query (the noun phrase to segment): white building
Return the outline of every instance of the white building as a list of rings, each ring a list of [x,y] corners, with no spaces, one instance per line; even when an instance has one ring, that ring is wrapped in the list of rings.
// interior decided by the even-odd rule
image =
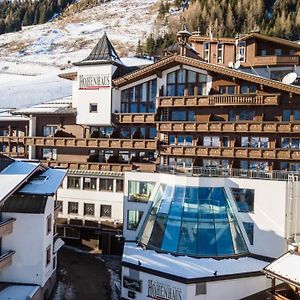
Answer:
[[[0,264],[1,268],[0,281],[5,284],[0,292],[0,299],[8,294],[12,297],[20,296],[16,299],[42,299],[49,296],[54,286],[56,278],[57,250],[64,244],[57,236],[55,232],[55,219],[54,196],[65,175],[66,171],[57,169],[51,169],[35,162],[13,160],[3,156],[0,157],[1,215],[1,251]],[[23,288],[18,286],[15,290],[15,285],[27,285]]]
[[[280,177],[280,173],[270,173],[252,171],[248,174],[231,170],[193,170],[188,174],[175,175],[159,173],[152,174],[138,173],[125,173],[124,230],[125,245],[122,263],[122,299],[167,299],[171,300],[188,299],[240,299],[256,293],[269,287],[271,283],[261,271],[270,261],[286,252],[290,243],[298,240],[299,227],[298,177]]]

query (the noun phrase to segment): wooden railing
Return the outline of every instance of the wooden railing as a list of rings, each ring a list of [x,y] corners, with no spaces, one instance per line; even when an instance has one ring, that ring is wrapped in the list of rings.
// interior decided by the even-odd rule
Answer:
[[[2,237],[8,234],[12,233],[13,229],[13,224],[15,220],[16,222],[16,219],[14,218],[10,218],[10,219],[0,222],[0,237]]]
[[[161,151],[159,152],[163,155],[182,156],[215,157],[237,158],[246,159],[268,159],[291,160],[300,160],[300,149],[284,149],[278,148],[274,149],[268,148],[264,149],[260,148],[221,147],[214,148],[212,147],[198,146],[185,146],[187,147],[179,146],[166,145],[161,147]]]
[[[91,148],[114,149],[135,149],[156,150],[156,141],[153,139],[123,139],[113,138],[115,139],[107,138],[83,138],[47,137],[18,137],[4,136],[0,136],[0,142],[22,144],[30,146],[55,147],[76,147]]]
[[[131,123],[152,124],[155,123],[155,114],[151,113],[147,113],[143,114],[139,113],[117,113],[113,114],[113,123],[121,124],[126,123],[124,124]]]
[[[300,122],[276,122],[278,121],[271,122],[249,121],[228,122],[224,121],[220,122],[214,121],[209,121],[207,122],[159,122],[157,125],[157,130],[163,132],[238,132],[261,133],[300,133]]]
[[[254,66],[274,65],[298,65],[299,63],[299,56],[295,55],[285,56],[280,56],[272,55],[270,56],[255,56],[254,59]]]
[[[0,270],[1,270],[6,267],[12,263],[12,257],[14,253],[15,255],[15,251],[9,251],[4,254],[0,256]]]
[[[279,105],[279,101],[280,95],[278,94],[239,94],[237,95],[220,95],[198,96],[165,96],[157,98],[157,103],[159,107],[184,107],[207,106],[226,106],[233,105],[231,106],[240,105]]]
[[[124,172],[133,170],[137,170],[147,172],[153,172],[157,166],[153,163],[101,163],[93,162],[95,163],[85,162],[75,162],[53,161],[41,161],[45,164],[52,167],[57,167],[69,169],[89,170],[98,171],[105,171],[120,172]]]

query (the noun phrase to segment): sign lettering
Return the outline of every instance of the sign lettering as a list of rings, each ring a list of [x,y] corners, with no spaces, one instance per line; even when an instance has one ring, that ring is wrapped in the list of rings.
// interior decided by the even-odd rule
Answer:
[[[96,90],[105,87],[110,87],[111,83],[111,79],[110,74],[102,74],[98,75],[80,75],[79,78],[79,90]]]
[[[151,280],[148,280],[148,297],[155,299],[175,300],[182,300],[182,291],[181,289],[160,283],[155,282]]]

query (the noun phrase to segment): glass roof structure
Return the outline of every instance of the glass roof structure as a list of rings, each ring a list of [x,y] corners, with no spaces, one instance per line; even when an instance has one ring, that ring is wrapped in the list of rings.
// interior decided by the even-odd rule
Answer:
[[[161,184],[154,198],[153,206],[146,219],[137,241],[148,248],[163,252],[179,255],[186,255],[196,257],[225,257],[239,255],[248,253],[247,247],[225,191],[223,187],[197,187],[174,185]]]

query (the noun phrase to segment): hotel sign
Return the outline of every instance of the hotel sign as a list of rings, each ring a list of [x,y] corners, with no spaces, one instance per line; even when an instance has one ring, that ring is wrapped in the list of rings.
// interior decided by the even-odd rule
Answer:
[[[109,74],[102,74],[98,75],[80,75],[79,78],[79,90],[95,90],[106,87],[110,87],[111,85],[111,75]]]
[[[142,290],[142,281],[133,279],[125,276],[123,278],[123,287],[136,292],[141,292]]]
[[[172,287],[172,286],[160,283],[155,282],[151,280],[148,280],[148,297],[155,299],[174,300],[182,300],[182,290],[176,287]]]

